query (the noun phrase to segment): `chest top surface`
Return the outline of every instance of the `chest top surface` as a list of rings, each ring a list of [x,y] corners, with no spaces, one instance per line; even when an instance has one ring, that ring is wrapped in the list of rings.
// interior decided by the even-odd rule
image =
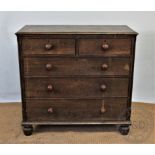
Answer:
[[[27,25],[22,28],[16,33],[17,35],[20,34],[123,34],[132,35],[136,35],[139,34],[127,26],[125,25]]]

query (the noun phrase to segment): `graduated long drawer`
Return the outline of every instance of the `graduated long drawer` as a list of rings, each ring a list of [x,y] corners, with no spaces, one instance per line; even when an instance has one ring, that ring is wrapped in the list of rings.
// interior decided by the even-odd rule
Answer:
[[[128,78],[89,78],[91,77],[83,78],[52,78],[48,77],[50,78],[26,78],[25,81],[25,93],[27,98],[61,98],[65,97],[74,98],[87,98],[106,97],[127,97],[128,95]]]

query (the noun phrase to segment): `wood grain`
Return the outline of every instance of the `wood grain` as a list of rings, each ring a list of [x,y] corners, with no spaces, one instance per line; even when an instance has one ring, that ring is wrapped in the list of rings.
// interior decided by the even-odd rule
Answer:
[[[77,98],[77,97],[81,98],[86,98],[91,97],[89,98],[104,97],[127,97],[128,95],[128,78],[84,78],[80,77],[82,78],[26,78],[25,81],[26,92],[25,93],[27,98],[33,98],[37,97],[44,98],[59,98],[66,97]],[[100,88],[103,83],[107,87],[106,91],[102,92]],[[52,85],[53,91],[51,92],[47,91],[47,89],[48,85]]]
[[[46,58],[42,57],[44,58],[25,58],[24,60],[24,64],[25,76],[36,76],[34,77],[43,76],[53,76],[51,77],[60,76],[83,76],[81,75],[90,76],[127,76],[129,75],[130,63],[130,59],[126,58],[122,59],[118,58],[95,58],[97,59],[91,58],[78,58],[80,59],[72,58]],[[107,69],[102,69],[106,65]],[[46,69],[49,65],[50,69]]]
[[[125,25],[29,25],[25,26],[15,34],[21,34],[124,34],[137,35],[138,33],[132,30],[132,29]]]
[[[40,125],[81,124],[119,124],[124,125],[122,129],[123,133],[127,134],[129,130],[130,120],[130,114],[125,112],[124,115],[120,115],[129,108],[131,108],[132,89],[133,83],[133,77],[136,37],[138,33],[126,26],[102,26],[104,25],[92,26],[88,25],[82,26],[78,25],[74,26],[69,25],[65,26],[48,25],[46,26],[36,25],[31,26],[26,26],[16,33],[18,40],[18,45],[20,70],[21,90],[22,94],[23,130],[25,135],[30,135],[32,132],[32,125],[42,124]]]
[[[130,56],[131,52],[131,40],[129,39],[79,39],[79,54],[82,55],[90,55],[107,56]],[[103,43],[104,45],[106,42],[109,46],[107,50],[104,50],[102,47]]]
[[[26,55],[37,55],[41,54],[48,55],[57,55],[61,54],[66,55],[75,55],[75,41],[72,39],[38,39],[24,38],[22,41],[22,50],[25,56]],[[52,48],[51,48],[47,50],[46,45],[49,45],[47,44],[52,45]]]
[[[86,121],[90,122],[95,121],[102,121],[107,120],[112,121],[120,121],[126,120],[125,113],[126,108],[127,104],[127,99],[117,98],[107,98],[109,99],[99,100],[27,100],[27,105],[28,121],[53,121],[51,122],[60,121],[68,122],[71,121],[79,121],[81,122]],[[101,109],[103,102],[104,104],[106,109],[106,113],[101,113]],[[52,108],[53,112],[52,113],[48,113],[48,108]],[[124,110],[124,115],[123,113]]]

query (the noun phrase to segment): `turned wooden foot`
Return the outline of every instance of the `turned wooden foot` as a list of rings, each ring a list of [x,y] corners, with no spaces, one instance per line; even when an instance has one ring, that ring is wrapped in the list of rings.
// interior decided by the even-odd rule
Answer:
[[[33,126],[31,125],[23,125],[23,131],[24,135],[28,136],[32,135],[33,130]]]
[[[128,125],[123,125],[119,126],[119,132],[123,135],[127,135],[129,132],[130,126]]]

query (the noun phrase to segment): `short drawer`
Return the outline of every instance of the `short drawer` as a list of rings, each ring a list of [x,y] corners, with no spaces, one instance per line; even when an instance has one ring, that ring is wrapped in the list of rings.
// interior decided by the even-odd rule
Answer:
[[[60,100],[32,100],[30,99],[26,100],[26,108],[28,121],[49,121],[58,122],[62,121],[64,122],[70,121],[88,122],[97,121],[116,120],[114,121],[121,120],[125,120],[125,114],[127,106],[127,99],[121,98],[107,98],[109,99],[99,100],[96,99],[92,100]]]
[[[131,39],[79,39],[79,54],[82,55],[105,56],[129,56],[131,52]]]
[[[25,88],[26,97],[31,98],[61,98],[65,97],[74,98],[86,98],[107,97],[127,97],[128,95],[128,78],[84,78],[80,77],[82,78],[26,78],[25,81]]]
[[[57,55],[74,55],[75,53],[75,40],[73,39],[38,39],[24,38],[22,41],[22,50],[25,56],[26,55]]]
[[[126,58],[79,58],[80,59],[72,58],[62,58],[64,59],[58,58],[25,58],[24,61],[24,67],[25,75],[28,76],[68,76],[66,75],[73,76],[87,75],[100,76],[119,76],[124,75],[128,76],[129,75],[130,65],[130,59]]]

